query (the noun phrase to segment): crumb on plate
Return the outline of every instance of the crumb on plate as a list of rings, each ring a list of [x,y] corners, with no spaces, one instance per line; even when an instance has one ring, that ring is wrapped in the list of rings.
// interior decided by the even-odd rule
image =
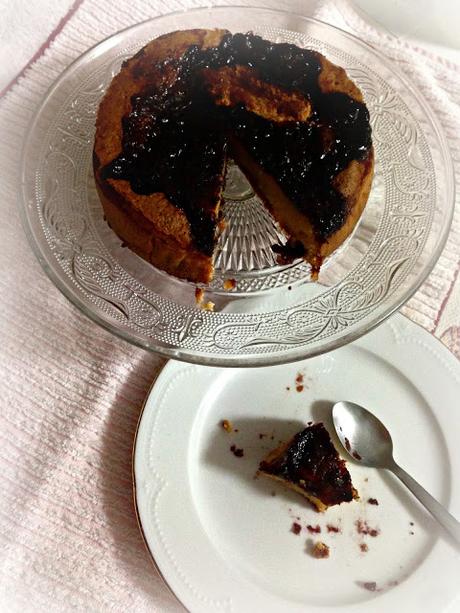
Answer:
[[[237,448],[235,444],[233,444],[232,446],[231,444],[230,450],[236,457],[240,458],[244,456],[244,450],[240,448]]]
[[[328,558],[330,555],[330,550],[329,546],[322,542],[319,541],[314,544],[312,551],[312,556],[318,559]]]
[[[231,422],[227,419],[223,419],[221,423],[222,428],[227,432],[229,433],[233,431],[233,426]]]
[[[369,591],[373,592],[377,591],[377,584],[375,581],[371,581],[369,582],[364,582],[361,584],[363,588]]]
[[[366,521],[361,519],[358,519],[355,523],[355,524],[358,534],[367,535],[374,537],[378,536],[380,534],[380,530],[376,528],[372,528],[368,525]]]

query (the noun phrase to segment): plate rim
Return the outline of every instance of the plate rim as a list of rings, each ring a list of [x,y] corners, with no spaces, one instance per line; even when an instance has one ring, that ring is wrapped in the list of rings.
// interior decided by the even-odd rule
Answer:
[[[404,73],[380,51],[357,36],[339,27],[318,19],[298,13],[255,5],[227,5],[194,7],[162,14],[131,25],[116,32],[95,43],[71,62],[48,87],[27,125],[21,148],[21,163],[19,181],[18,202],[22,226],[32,251],[46,274],[56,288],[83,314],[99,326],[129,343],[167,358],[200,365],[222,367],[259,367],[292,363],[323,354],[346,345],[375,329],[405,304],[420,288],[434,268],[447,242],[455,209],[455,195],[456,191],[452,155],[443,129],[437,117],[424,97],[411,83]],[[442,231],[437,238],[436,247],[427,259],[426,266],[414,285],[404,291],[397,303],[388,306],[373,320],[346,332],[342,337],[330,340],[317,347],[290,349],[262,354],[256,353],[244,355],[209,353],[204,351],[169,345],[155,345],[137,334],[134,330],[122,329],[86,305],[84,301],[73,289],[70,283],[53,270],[46,253],[41,248],[29,221],[26,192],[27,152],[31,142],[34,128],[50,97],[70,72],[97,49],[101,49],[108,44],[116,45],[116,39],[125,33],[149,23],[176,16],[193,13],[222,12],[231,9],[239,9],[243,11],[259,10],[276,15],[293,17],[332,29],[364,47],[397,76],[400,81],[416,100],[430,121],[440,145],[441,156],[446,169],[447,184],[446,190],[450,195],[450,209],[445,211],[446,217]]]
[[[168,360],[155,377],[144,399],[137,423],[133,442],[131,467],[132,475],[132,491],[135,514],[142,539],[150,560],[167,589],[185,610],[192,611],[176,592],[168,581],[166,574],[161,568],[156,558],[152,547],[149,543],[143,528],[137,495],[138,489],[136,482],[136,455],[139,433],[144,415],[150,399],[154,392],[156,386],[166,383],[171,377],[182,369],[188,368],[186,364],[178,360]],[[437,337],[402,313],[396,313],[392,318],[386,321],[384,325],[390,325],[392,321],[399,322],[410,329],[414,330],[416,335],[422,335],[433,348],[439,351],[441,358],[445,358],[452,368],[457,368],[458,383],[460,384],[460,362],[452,351]],[[370,600],[350,606],[372,606]],[[305,611],[316,609],[317,605],[311,605],[305,604]],[[207,370],[212,367],[197,365]],[[460,598],[460,587],[455,598]],[[438,541],[443,539],[437,539],[432,546],[435,547]],[[342,605],[333,605],[339,610]],[[452,489],[452,477],[449,489]],[[360,336],[363,340],[367,334]],[[415,343],[421,344],[416,339]]]

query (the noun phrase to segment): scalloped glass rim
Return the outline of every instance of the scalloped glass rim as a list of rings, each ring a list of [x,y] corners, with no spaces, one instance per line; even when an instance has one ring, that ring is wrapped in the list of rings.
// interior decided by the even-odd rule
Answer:
[[[356,37],[335,27],[317,20],[283,11],[258,7],[230,6],[220,6],[179,11],[150,19],[121,31],[95,45],[79,57],[66,69],[49,89],[29,125],[22,152],[21,175],[21,214],[26,234],[37,257],[43,268],[52,281],[73,304],[97,323],[125,340],[169,358],[217,366],[259,366],[295,361],[332,350],[357,338],[377,326],[409,299],[427,277],[435,264],[446,242],[453,213],[454,203],[453,167],[445,137],[434,115],[420,94],[407,82],[406,78],[377,51]],[[33,200],[27,192],[35,182],[30,180],[30,155],[35,132],[48,103],[68,75],[89,61],[93,60],[109,50],[116,48],[126,35],[139,31],[147,25],[174,22],[170,30],[180,27],[177,22],[183,20],[182,27],[187,27],[187,17],[218,16],[225,18],[225,14],[241,17],[243,24],[240,31],[250,29],[250,25],[263,16],[279,19],[281,29],[288,22],[289,32],[303,34],[299,25],[317,27],[348,41],[374,57],[416,101],[438,149],[443,173],[441,182],[436,175],[435,185],[441,185],[444,193],[442,205],[437,212],[437,223],[436,236],[425,237],[424,244],[429,237],[434,246],[430,254],[424,253],[423,266],[414,274],[407,270],[410,281],[403,290],[390,295],[391,300],[384,300],[352,326],[346,322],[340,333],[306,346],[298,342],[263,353],[257,351],[242,353],[240,349],[226,348],[226,353],[214,353],[205,347],[195,348],[188,347],[181,343],[165,343],[120,325],[113,319],[84,300],[76,291],[72,283],[56,265],[56,258],[49,244],[44,244],[43,239],[33,226]],[[256,312],[247,312],[227,314],[203,312],[193,308],[200,316],[200,324],[207,324],[222,315],[228,316],[229,324],[222,321],[215,323],[216,328],[254,326],[258,328],[259,324],[249,322],[262,316]],[[309,311],[298,308],[308,303],[300,303],[285,309],[282,304],[270,312],[270,316],[283,314],[284,319],[290,315]],[[249,342],[247,346],[259,347],[285,344],[277,341],[272,343],[263,336]],[[340,321],[329,315],[326,304],[329,324],[340,326]],[[435,207],[439,206],[439,189],[435,195]],[[327,288],[326,303],[331,290],[336,286]],[[292,31],[293,18],[296,25]],[[354,285],[352,279],[347,285]],[[254,21],[250,23],[251,14]]]

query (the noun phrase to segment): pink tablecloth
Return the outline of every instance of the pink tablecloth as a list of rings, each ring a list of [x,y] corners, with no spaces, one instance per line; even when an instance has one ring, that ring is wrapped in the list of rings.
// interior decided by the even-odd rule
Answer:
[[[157,14],[198,4],[192,0],[156,1],[131,0],[113,4],[108,0],[79,0],[22,76],[0,99],[1,220],[0,227],[1,296],[0,363],[2,394],[0,421],[0,608],[5,611],[104,610],[127,611],[175,610],[179,606],[162,584],[144,550],[134,515],[131,485],[131,447],[142,400],[164,361],[127,344],[96,327],[65,300],[44,275],[26,243],[18,215],[17,190],[19,153],[25,125],[46,88],[73,59],[95,42],[121,28]],[[344,0],[316,7],[317,16],[358,34],[390,57],[425,95],[445,129],[459,177],[460,93],[460,68],[370,27]],[[460,282],[458,278],[460,250],[460,206],[457,209],[449,242],[429,279],[402,311],[438,337],[460,356]],[[300,0],[289,5],[300,13],[303,4]]]

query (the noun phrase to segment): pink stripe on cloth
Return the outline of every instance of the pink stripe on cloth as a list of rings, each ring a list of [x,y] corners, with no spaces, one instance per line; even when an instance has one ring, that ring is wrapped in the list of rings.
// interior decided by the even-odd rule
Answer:
[[[68,11],[59,22],[54,30],[50,34],[46,40],[22,69],[0,92],[0,99],[14,86],[25,73],[27,69],[39,59],[52,43],[62,30],[65,25],[78,9],[80,7],[84,0],[75,0]]]

